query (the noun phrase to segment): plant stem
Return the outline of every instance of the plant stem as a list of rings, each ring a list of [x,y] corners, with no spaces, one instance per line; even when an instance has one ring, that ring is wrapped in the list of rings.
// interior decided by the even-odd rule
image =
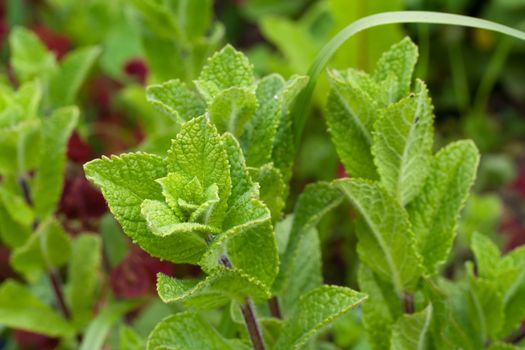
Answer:
[[[264,350],[266,349],[262,335],[261,329],[255,314],[254,306],[250,298],[245,298],[245,301],[243,305],[241,305],[241,309],[243,316],[245,322],[251,339],[252,344],[255,350]]]
[[[278,298],[275,296],[268,301],[268,305],[270,310],[271,316],[278,319],[282,319],[282,314],[281,312]]]
[[[260,326],[256,316],[255,310],[251,298],[246,297],[243,304],[240,306],[243,317],[253,346],[255,350],[266,350]],[[232,263],[226,255],[221,255],[219,259],[219,263],[229,269],[233,268]]]
[[[404,311],[406,314],[410,314],[414,313],[415,310],[414,301],[413,295],[411,293],[405,292],[403,295],[403,299]]]
[[[50,270],[48,275],[51,283],[52,287],[58,306],[65,318],[69,320],[71,318],[71,314],[65,302],[64,296],[62,292],[60,278],[56,270]]]
[[[65,302],[65,299],[62,290],[62,286],[58,272],[58,271],[52,268],[49,268],[48,275],[57,304],[58,308],[59,308],[66,319],[70,319],[71,315],[70,311]],[[22,190],[23,195],[26,202],[29,206],[33,207],[33,201],[27,180],[24,176],[19,178],[18,182]],[[38,220],[33,221],[33,230],[36,230],[39,224]]]

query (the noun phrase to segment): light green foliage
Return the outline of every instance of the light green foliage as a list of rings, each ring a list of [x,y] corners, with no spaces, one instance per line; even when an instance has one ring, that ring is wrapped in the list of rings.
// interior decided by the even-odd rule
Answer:
[[[98,236],[84,234],[77,237],[73,243],[70,262],[68,268],[68,283],[66,287],[66,299],[72,314],[73,322],[77,328],[81,329],[86,326],[89,321],[92,317],[93,307],[95,303],[98,286],[99,271],[102,259],[101,242]]]
[[[377,183],[354,179],[338,180],[336,184],[348,198],[360,215],[356,228],[356,232],[359,238],[358,251],[360,259],[382,278],[391,282],[399,296],[405,288],[412,288],[421,274],[420,259],[414,248],[414,235],[406,211]]]
[[[391,347],[392,350],[423,350],[429,348],[429,331],[432,315],[432,306],[430,305],[423,310],[413,314],[408,315],[406,314],[399,318],[393,328]]]
[[[381,181],[387,190],[404,206],[417,195],[423,185],[429,171],[432,152],[433,136],[433,125],[432,105],[426,88],[423,82],[418,81],[416,93],[409,96],[383,110],[381,117],[375,123],[373,136],[374,138],[372,150]]]
[[[56,220],[48,219],[40,225],[36,231],[29,237],[23,245],[13,250],[10,259],[10,263],[14,270],[20,273],[29,281],[37,281],[44,273],[50,269],[61,267],[66,264],[69,259],[71,252],[71,244],[69,238]]]
[[[48,74],[57,68],[54,55],[46,49],[43,43],[39,40],[37,36],[28,29],[17,27],[11,33],[9,37],[9,41],[11,52],[11,62],[17,79],[21,82],[26,82],[39,76]]]
[[[235,350],[248,349],[249,347],[240,344],[236,342],[234,343],[229,341],[224,338],[199,316],[195,314],[187,312],[183,312],[170,316],[159,323],[155,328],[148,338],[147,347],[148,350],[176,349],[185,350],[201,349],[220,350]]]
[[[236,137],[240,137],[244,131],[245,126],[253,116],[257,107],[257,102],[255,94],[246,88],[241,88],[233,87],[220,91],[210,104],[208,111],[210,119],[217,127],[220,133],[228,131]]]
[[[56,108],[66,106],[74,103],[77,94],[82,84],[99,55],[101,50],[97,47],[89,47],[76,50],[66,55],[61,63],[60,67],[51,78],[49,88],[49,97],[51,106]]]
[[[171,117],[178,123],[180,124],[193,118],[204,114],[206,105],[203,99],[198,94],[187,87],[185,83],[177,79],[174,79],[158,85],[150,85],[147,89],[147,99],[154,106]]]
[[[0,323],[9,327],[20,329],[43,334],[50,336],[72,336],[74,332],[74,328],[63,318],[56,313],[53,309],[43,303],[38,297],[33,294],[25,287],[17,282],[10,280],[6,280],[0,287]]]
[[[145,343],[143,339],[130,327],[125,325],[121,325],[119,332],[119,350],[143,350],[145,347]]]
[[[280,350],[299,349],[312,337],[333,321],[361,303],[366,299],[366,295],[354,291],[348,288],[324,285],[313,290],[303,295],[299,301],[297,306],[284,324],[282,333],[275,346],[275,350]]]
[[[460,141],[451,144],[439,151],[434,157],[429,175],[420,193],[413,201],[408,208],[413,228],[416,233],[416,247],[423,260],[423,265],[427,274],[434,274],[438,266],[446,260],[456,233],[456,227],[459,213],[465,202],[475,177],[480,155],[475,145],[470,141]]]
[[[260,187],[259,190],[261,199],[269,209],[272,217],[273,223],[280,219],[280,216],[285,204],[284,200],[287,187],[283,179],[280,171],[272,166],[273,165],[269,163],[257,168],[250,168],[250,174],[253,181],[258,183]]]
[[[259,198],[258,186],[252,180],[246,167],[243,154],[237,141],[229,132],[221,136],[206,117],[202,116],[184,123],[179,133],[173,141],[166,159],[142,153],[124,155],[119,158],[97,160],[85,165],[87,176],[101,187],[110,207],[129,235],[136,239],[143,248],[151,253],[162,247],[162,258],[172,261],[199,264],[209,276],[202,281],[192,285],[185,281],[173,280],[166,276],[159,278],[159,293],[165,302],[184,301],[195,305],[223,303],[231,298],[239,300],[249,296],[259,299],[270,298],[269,289],[277,273],[278,263],[278,253],[269,210]],[[226,256],[234,268],[226,269],[221,262]],[[149,171],[149,183],[144,172],[139,176],[139,170]]]
[[[21,225],[29,227],[33,222],[35,216],[33,211],[31,207],[26,203],[24,198],[20,195],[12,192],[6,188],[0,186],[0,200],[4,205],[5,209],[11,220],[16,222]]]
[[[417,62],[418,52],[417,46],[407,37],[391,47],[391,49],[385,52],[378,61],[374,73],[374,77],[376,81],[381,82],[390,79],[390,75],[394,77],[394,81],[389,89],[390,102],[394,102],[404,97],[409,93],[412,80],[412,76],[416,62]]]
[[[389,349],[391,337],[392,327],[395,321],[401,314],[401,302],[395,291],[391,285],[383,281],[369,268],[362,263],[359,268],[358,276],[358,280],[361,291],[365,293],[370,297],[363,303],[363,321],[367,334],[368,339],[373,349]]]
[[[216,98],[220,91],[235,87],[250,87],[253,83],[253,67],[246,57],[241,53],[236,50],[232,46],[228,45],[210,58],[207,65],[202,70],[197,81],[195,82],[199,90],[204,97],[209,102]]]
[[[341,203],[342,197],[338,190],[327,183],[320,182],[306,187],[303,193],[297,202],[294,212],[293,222],[285,250],[282,255],[282,260],[278,278],[273,288],[278,292],[285,292],[288,287],[291,275],[295,269],[300,268],[297,264],[298,255],[301,254],[299,249],[303,241],[310,231],[313,230],[323,216],[332,209]]]
[[[66,157],[65,155],[67,142],[72,132],[78,121],[79,110],[74,107],[68,107],[57,110],[49,117],[43,121],[41,130],[42,136],[42,145],[40,153],[41,164],[38,167],[33,190],[35,209],[40,218],[44,218],[53,213],[61,195],[65,168]]]
[[[377,178],[377,172],[374,165],[371,152],[372,140],[372,129],[375,121],[378,116],[378,109],[376,104],[369,95],[337,73],[332,73],[330,76],[331,87],[327,103],[327,122],[332,138],[340,159],[349,175],[357,177],[370,178],[372,179]]]
[[[96,316],[89,324],[85,331],[84,336],[80,345],[79,350],[102,350],[104,347],[104,342],[108,334],[117,322],[125,315],[137,307],[140,303],[134,300],[127,300],[125,301],[111,302],[100,312]]]
[[[202,309],[214,308],[223,305],[232,299],[242,303],[246,297],[250,296],[258,300],[268,299],[270,295],[268,288],[260,282],[239,270],[222,268],[221,271],[215,271],[214,274],[199,282],[188,280],[178,280],[162,274],[158,274],[157,287],[159,296],[165,303],[182,302],[187,306]]]

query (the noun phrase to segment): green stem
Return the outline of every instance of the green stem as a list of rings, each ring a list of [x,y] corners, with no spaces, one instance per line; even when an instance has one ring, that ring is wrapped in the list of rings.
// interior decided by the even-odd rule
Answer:
[[[335,37],[322,48],[309,70],[308,74],[310,78],[309,83],[299,96],[292,111],[292,118],[294,125],[294,139],[296,147],[298,148],[301,138],[302,133],[308,117],[311,105],[311,100],[317,80],[321,73],[337,50],[350,38],[356,34],[366,29],[388,24],[411,23],[428,23],[454,25],[484,29],[501,33],[525,41],[525,32],[500,24],[486,20],[466,16],[436,12],[422,11],[397,11],[376,14],[362,18],[352,23],[339,32]]]

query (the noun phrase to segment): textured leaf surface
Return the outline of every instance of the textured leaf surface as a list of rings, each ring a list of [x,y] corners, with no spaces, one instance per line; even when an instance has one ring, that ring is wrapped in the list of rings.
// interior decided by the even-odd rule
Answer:
[[[269,209],[272,217],[272,221],[274,222],[280,219],[282,211],[285,205],[286,185],[279,170],[275,168],[272,164],[267,164],[257,168],[251,168],[250,171],[251,176],[254,182],[258,183],[260,187],[260,198],[266,205]]]
[[[276,292],[282,292],[286,290],[290,276],[295,267],[297,257],[300,252],[299,248],[304,237],[311,230],[315,228],[321,218],[329,211],[341,203],[343,198],[339,191],[328,183],[320,182],[312,185],[308,185],[300,196],[294,209],[294,216],[290,234],[285,251],[283,255],[279,275],[273,288]]]
[[[429,171],[432,154],[433,134],[433,125],[432,104],[428,95],[428,91],[422,82],[418,80],[418,90],[415,95],[410,95],[399,102],[388,107],[382,112],[382,116],[377,120],[374,126],[373,143],[372,150],[381,181],[385,187],[403,206],[415,197],[423,185]]]
[[[186,306],[205,309],[212,308],[223,305],[232,299],[242,303],[245,297],[251,297],[261,301],[270,298],[270,292],[266,286],[252,277],[235,268],[229,269],[223,268],[216,271],[201,281],[197,283],[193,281],[175,279],[163,274],[159,274],[157,280],[157,290],[160,298],[166,303],[179,302],[183,302]]]
[[[62,193],[63,182],[66,159],[66,149],[67,143],[72,132],[78,121],[79,111],[76,107],[67,107],[55,111],[50,117],[45,119],[42,125],[42,138],[41,161],[36,174],[33,192],[35,205],[36,210],[41,219],[53,213]]]
[[[202,187],[206,189],[213,185],[218,187],[219,202],[214,207],[208,218],[207,224],[213,226],[220,227],[227,208],[227,202],[231,192],[231,183],[228,158],[220,137],[216,129],[212,124],[208,123],[205,117],[198,117],[184,124],[176,139],[172,141],[172,146],[168,152],[167,163],[167,168],[170,173],[175,173],[179,176],[183,176],[189,181],[194,178],[198,179]]]
[[[297,307],[285,322],[282,333],[275,346],[275,350],[284,350],[299,349],[313,336],[337,318],[363,302],[366,298],[365,294],[359,293],[348,288],[324,285],[313,290],[302,296]]]
[[[423,350],[428,349],[430,343],[429,330],[432,317],[432,306],[430,305],[421,311],[413,314],[406,314],[399,318],[393,328],[392,337],[392,350]]]
[[[152,85],[147,88],[147,100],[151,103],[158,109],[170,116],[175,120],[180,123],[190,120],[204,114],[206,107],[205,101],[195,92],[189,89],[184,82],[176,79],[157,85]]]
[[[88,323],[92,316],[99,276],[102,258],[101,241],[99,237],[92,235],[79,235],[73,243],[71,258],[68,269],[68,282],[65,292],[66,299],[73,317],[73,321],[77,327],[83,327]]]
[[[378,278],[370,268],[361,263],[358,273],[358,279],[360,288],[362,292],[366,293],[369,297],[363,304],[363,323],[367,333],[367,337],[372,349],[379,350],[386,349],[390,349],[390,345],[392,326],[401,314],[401,303],[392,285],[385,282]]]
[[[197,262],[206,249],[205,241],[196,241],[194,236],[187,235],[174,235],[167,237],[159,237],[152,234],[149,230],[147,224],[140,211],[142,202],[146,199],[164,201],[161,191],[161,186],[155,180],[167,175],[167,166],[165,160],[157,156],[141,153],[130,153],[118,157],[104,158],[90,162],[85,165],[85,171],[88,178],[101,188],[105,198],[112,212],[127,234],[143,249],[154,256],[160,257],[169,261],[193,263]]]
[[[340,159],[349,175],[356,177],[373,179],[377,178],[377,173],[371,152],[373,124],[378,116],[378,109],[375,102],[362,90],[357,86],[348,81],[343,79],[337,72],[333,72],[330,76],[331,86],[327,103],[327,122],[332,139]]]
[[[418,50],[416,45],[407,37],[400,42],[392,46],[390,50],[384,53],[378,61],[374,74],[374,78],[378,81],[383,81],[389,78],[389,75],[394,74],[396,81],[390,94],[393,96],[392,103],[409,94],[413,71],[418,57]]]
[[[208,108],[209,117],[216,126],[220,133],[229,132],[237,137],[241,136],[247,123],[251,120],[257,108],[257,100],[255,94],[247,88],[232,87],[218,93],[216,97],[211,102]]]
[[[436,154],[432,163],[430,173],[420,193],[408,207],[410,217],[416,237],[416,247],[423,259],[423,264],[427,274],[434,274],[438,266],[447,259],[454,238],[459,213],[465,202],[475,177],[480,155],[475,145],[469,141],[460,141],[451,144],[441,150]]]
[[[6,280],[0,287],[0,323],[9,327],[15,328],[52,336],[72,336],[74,332],[74,328],[65,320],[22,285],[17,282],[10,280]]]
[[[356,224],[356,231],[359,239],[358,252],[360,259],[382,278],[393,283],[399,296],[405,288],[413,286],[421,274],[420,259],[414,250],[414,237],[406,211],[378,184],[357,179],[348,179],[335,182],[336,184],[346,195],[360,216]]]
[[[235,350],[240,349],[234,347],[198,315],[191,313],[185,312],[170,316],[159,323],[149,336],[147,344],[147,350],[163,350],[167,349],[188,350],[202,349],[217,350]]]
[[[216,53],[209,59],[207,64],[201,72],[197,81],[195,82],[201,94],[205,97],[207,101],[211,101],[220,91],[228,88],[235,87],[251,86],[253,82],[253,68],[245,55],[237,51],[232,46],[227,45],[220,51]]]

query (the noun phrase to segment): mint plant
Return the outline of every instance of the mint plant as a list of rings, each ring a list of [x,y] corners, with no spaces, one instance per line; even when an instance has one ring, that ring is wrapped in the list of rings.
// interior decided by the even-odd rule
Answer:
[[[272,222],[279,221],[286,194],[286,184],[291,172],[292,159],[286,154],[292,142],[288,107],[307,79],[295,76],[287,82],[276,74],[255,81],[251,66],[245,57],[228,45],[208,61],[195,84],[197,91],[176,80],[148,88],[148,98],[158,109],[172,117],[175,130],[179,129],[165,157],[142,153],[134,153],[92,161],[85,165],[86,176],[101,188],[111,210],[127,234],[145,250],[151,254],[173,262],[199,265],[207,276],[200,280],[179,280],[162,274],[158,275],[157,288],[160,298],[166,303],[179,302],[191,309],[211,309],[230,304],[239,305],[253,348],[265,349],[267,345],[280,349],[298,348],[332,319],[363,301],[365,296],[348,288],[329,286],[308,285],[310,292],[286,305],[289,317],[282,321],[276,298],[260,312],[278,317],[258,320],[254,304],[275,297],[275,290],[282,291],[284,277],[275,282],[279,269],[279,252]],[[174,347],[181,348],[241,348],[242,342],[221,337],[193,311],[171,317],[159,324],[148,339],[148,348]],[[300,208],[291,237],[313,228],[310,222],[319,208]],[[277,326],[284,329],[281,335],[269,336],[266,331]],[[319,194],[329,196],[334,190],[317,186]],[[293,241],[287,259],[297,254]],[[192,333],[191,338],[176,336],[184,333]]]
[[[296,76],[287,82],[275,74],[256,81],[246,58],[229,45],[210,59],[192,88],[177,80],[147,88],[149,101],[172,118],[177,133],[165,157],[138,152],[89,162],[85,167],[88,178],[101,187],[111,209],[129,236],[149,253],[171,261],[198,264],[207,276],[199,280],[180,280],[160,273],[156,287],[163,302],[181,302],[188,310],[163,320],[149,336],[148,349],[167,347],[189,348],[244,348],[248,336],[254,349],[287,349],[304,347],[314,332],[361,302],[365,328],[373,349],[479,348],[489,343],[496,350],[525,315],[525,307],[517,299],[521,288],[515,287],[505,299],[501,283],[523,283],[521,278],[512,280],[512,272],[520,265],[519,250],[509,256],[509,270],[502,270],[503,278],[490,281],[483,271],[491,265],[495,276],[500,255],[496,248],[478,248],[492,243],[478,234],[472,237],[480,276],[473,273],[472,263],[467,263],[465,277],[452,282],[438,275],[448,257],[455,237],[459,214],[475,178],[479,154],[472,141],[456,141],[434,153],[433,106],[424,82],[411,79],[417,59],[417,47],[407,38],[382,55],[372,75],[357,70],[331,71],[326,116],[333,142],[350,178],[309,185],[298,199],[292,217],[280,218],[290,174],[291,160],[283,160],[283,150],[293,144],[288,108],[306,79]],[[360,294],[344,287],[321,286],[319,242],[315,228],[321,217],[342,202],[347,197],[358,216],[355,225],[358,242]],[[200,311],[219,307],[234,324],[243,320],[247,329],[239,328],[240,340],[225,336],[201,318]],[[485,251],[492,251],[493,262],[488,263]],[[262,174],[272,176],[268,187]],[[466,298],[463,305],[457,298]]]

